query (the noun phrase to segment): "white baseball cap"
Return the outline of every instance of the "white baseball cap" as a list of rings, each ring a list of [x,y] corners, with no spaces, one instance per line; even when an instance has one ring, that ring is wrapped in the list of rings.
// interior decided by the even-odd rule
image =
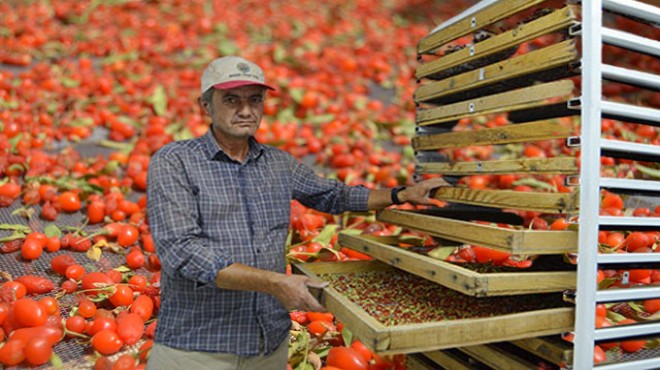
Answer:
[[[265,79],[263,71],[259,66],[243,58],[236,56],[226,56],[213,60],[205,69],[201,78],[201,94],[212,88],[224,90],[249,85],[259,85],[271,90],[275,89],[265,83]]]

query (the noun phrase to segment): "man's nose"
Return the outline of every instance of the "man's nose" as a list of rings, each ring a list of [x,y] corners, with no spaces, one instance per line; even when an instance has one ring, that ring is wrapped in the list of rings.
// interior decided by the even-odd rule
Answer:
[[[240,104],[238,111],[238,114],[242,116],[249,116],[253,113],[252,112],[250,105],[248,101],[241,101]]]

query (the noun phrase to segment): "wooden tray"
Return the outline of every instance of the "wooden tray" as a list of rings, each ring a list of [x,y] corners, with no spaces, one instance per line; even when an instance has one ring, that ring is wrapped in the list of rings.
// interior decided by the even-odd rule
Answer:
[[[480,318],[448,320],[433,322],[385,326],[362,308],[337,291],[332,285],[321,290],[320,301],[326,308],[337,316],[353,334],[374,351],[381,354],[409,353],[501,341],[513,340],[544,335],[558,334],[572,329],[574,320],[574,309],[570,307],[546,308],[523,312]],[[334,275],[345,276],[352,273],[380,271],[385,271],[389,274],[407,274],[377,261],[357,262],[293,264],[294,271],[319,280],[323,275]],[[482,300],[498,300],[502,297],[480,298],[471,298]],[[397,297],[390,297],[392,302],[398,302]]]
[[[575,10],[571,5],[559,10],[556,10],[549,14],[527,23],[522,24],[513,29],[472,45],[467,45],[467,47],[421,65],[416,70],[415,75],[417,79],[428,78],[438,78],[438,74],[442,75],[446,70],[454,68],[464,63],[472,64],[477,60],[514,47],[524,42],[532,40],[543,35],[566,29],[577,23],[576,21]]]
[[[380,237],[365,235],[353,235],[340,233],[338,241],[343,246],[366,253],[383,262],[395,267],[471,296],[483,297],[487,296],[510,295],[535,293],[558,292],[575,288],[576,280],[576,271],[530,271],[526,269],[510,272],[479,273],[459,265],[436,259],[398,247],[398,237]]]
[[[425,365],[430,369],[437,370],[438,368],[456,370],[492,370],[484,365],[477,362],[458,350],[452,349],[441,350],[416,354],[407,357],[412,357],[413,365],[417,365],[417,363],[421,363]],[[419,369],[427,369],[423,367],[419,367]],[[418,369],[412,367],[409,369]]]
[[[555,157],[553,158],[524,158],[508,160],[473,161],[467,162],[419,162],[416,167],[416,172],[420,174],[438,174],[460,176],[488,174],[548,174],[552,173],[561,174],[575,174],[578,172],[577,161],[575,157]]]
[[[417,50],[420,54],[432,52],[444,44],[474,32],[482,28],[540,3],[545,0],[502,0],[488,6],[472,15],[466,17],[444,28],[439,29],[423,38],[418,44]]]
[[[568,69],[572,62],[577,61],[578,55],[574,40],[567,40],[562,42],[478,69],[447,78],[442,80],[421,85],[414,94],[415,102],[433,102],[446,96],[457,95],[485,86],[503,82],[521,77],[525,77],[527,86],[532,85],[536,79],[543,80],[539,75],[545,71],[564,66]]]
[[[473,117],[480,115],[528,109],[547,105],[551,98],[555,105],[559,99],[566,103],[572,98],[571,94],[574,88],[572,80],[561,80],[548,83],[536,85],[502,93],[459,102],[451,104],[417,111],[416,116],[416,122],[418,126],[436,125],[440,123],[451,122],[461,118]]]
[[[509,229],[440,217],[432,216],[412,211],[404,211],[387,209],[377,213],[377,220],[425,232],[433,236],[464,243],[484,246],[506,251],[515,254],[552,254],[577,253],[578,236],[576,231],[553,231]]]
[[[526,210],[537,211],[545,213],[564,213],[576,211],[579,204],[578,192],[564,193],[530,192],[526,192],[511,190],[505,190],[473,189],[465,187],[442,187],[437,189],[433,195],[435,199],[452,202],[495,208]]]
[[[545,337],[531,338],[520,340],[511,341],[510,343],[563,368],[567,368],[572,364],[573,358],[573,349],[572,345],[557,336],[543,336]]]
[[[534,370],[539,368],[538,365],[520,357],[501,348],[493,345],[485,344],[487,345],[480,345],[460,347],[459,350],[480,362],[494,369],[521,370]]]
[[[431,150],[453,148],[477,145],[505,144],[514,143],[555,139],[566,138],[573,134],[573,129],[559,123],[554,120],[544,120],[535,122],[516,124],[473,131],[461,131],[424,135],[418,135],[412,138],[412,145],[415,150]]]

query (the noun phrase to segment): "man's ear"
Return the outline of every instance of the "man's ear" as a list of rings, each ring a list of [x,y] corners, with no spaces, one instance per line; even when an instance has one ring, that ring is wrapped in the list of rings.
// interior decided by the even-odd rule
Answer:
[[[197,100],[201,110],[202,110],[203,113],[209,116],[211,116],[210,111],[210,103],[204,99],[200,96]]]

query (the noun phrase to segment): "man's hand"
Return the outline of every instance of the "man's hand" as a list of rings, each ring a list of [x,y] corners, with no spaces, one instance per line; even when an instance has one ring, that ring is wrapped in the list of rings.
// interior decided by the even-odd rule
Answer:
[[[329,283],[311,279],[303,275],[289,275],[272,271],[264,270],[238,263],[235,263],[217,272],[216,278],[216,285],[220,288],[227,289],[262,292],[273,296],[281,302],[288,310],[321,311],[326,311],[323,307],[310,292],[308,288],[314,288],[321,289],[326,287]]]
[[[315,280],[303,275],[280,275],[274,283],[271,294],[276,297],[279,301],[283,303],[288,310],[317,311],[324,311],[326,310],[309,291],[309,288],[314,288],[321,289],[327,286],[328,283]]]
[[[432,204],[431,191],[436,188],[444,186],[449,186],[451,185],[441,178],[432,178],[427,180],[422,181],[399,192],[398,196],[401,201],[408,202],[414,204],[428,205]]]

